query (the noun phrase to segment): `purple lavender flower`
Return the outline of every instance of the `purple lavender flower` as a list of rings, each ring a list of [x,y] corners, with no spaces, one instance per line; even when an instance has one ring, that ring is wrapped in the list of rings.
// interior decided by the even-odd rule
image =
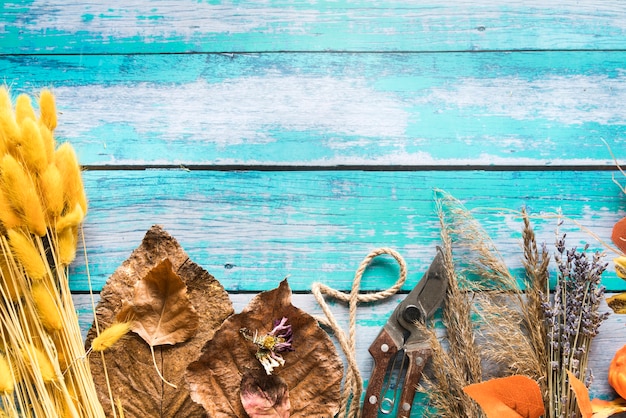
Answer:
[[[561,388],[562,378],[566,370],[571,371],[577,377],[584,379],[587,386],[590,382],[591,374],[587,367],[587,358],[592,338],[596,335],[601,324],[609,314],[598,312],[605,290],[600,283],[602,274],[608,265],[602,261],[604,254],[597,252],[590,257],[588,253],[589,246],[585,245],[582,252],[575,248],[565,249],[565,234],[556,239],[556,252],[554,256],[558,268],[554,295],[551,301],[547,296],[542,306],[547,334],[548,365],[548,385],[555,403],[551,408],[550,416],[568,417],[576,415],[570,408],[573,403],[569,402],[568,395],[561,398],[560,393],[570,392]]]

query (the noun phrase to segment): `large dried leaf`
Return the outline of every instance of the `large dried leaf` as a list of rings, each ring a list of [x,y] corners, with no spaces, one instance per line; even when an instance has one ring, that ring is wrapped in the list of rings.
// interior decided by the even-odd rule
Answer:
[[[174,271],[170,260],[165,258],[134,286],[134,296],[132,302],[126,305],[117,316],[118,320],[123,321],[132,320],[131,330],[135,332],[140,336],[151,346],[167,344],[171,345],[185,341],[196,334],[199,324],[199,317],[188,297],[186,285]]]
[[[343,365],[332,342],[325,331],[321,329],[314,318],[291,304],[291,291],[285,279],[277,289],[261,293],[255,297],[243,311],[228,318],[204,347],[200,358],[189,365],[186,377],[190,387],[192,399],[203,406],[212,418],[246,417],[240,398],[240,385],[245,372],[264,373],[263,368],[255,356],[257,347],[242,337],[240,330],[244,328],[262,335],[271,331],[274,321],[286,317],[292,327],[294,351],[283,353],[285,364],[274,370],[273,374],[283,378],[287,385],[291,407],[291,417],[332,417],[338,412]]]
[[[126,418],[142,417],[205,417],[206,413],[203,408],[191,400],[184,378],[184,372],[189,362],[198,357],[205,342],[210,339],[225,319],[234,312],[228,295],[218,281],[196,264],[190,261],[188,256],[175,240],[160,227],[154,226],[146,234],[141,244],[108,280],[101,292],[96,314],[101,330],[113,324],[124,302],[134,299],[134,286],[140,278],[144,277],[165,258],[169,259],[174,269],[186,285],[189,300],[201,319],[196,335],[187,341],[173,346],[161,346],[154,348],[159,367],[165,379],[177,385],[176,390],[163,383],[155,369],[148,344],[138,335],[131,333],[103,353],[114,399],[122,403]],[[100,353],[92,353],[89,359],[100,400],[108,416],[113,417]],[[93,325],[88,334],[86,344],[88,348],[96,334]]]

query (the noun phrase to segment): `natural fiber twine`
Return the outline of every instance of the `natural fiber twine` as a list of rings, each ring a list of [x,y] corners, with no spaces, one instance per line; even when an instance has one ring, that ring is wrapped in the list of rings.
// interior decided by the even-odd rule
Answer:
[[[348,363],[345,380],[342,390],[339,417],[346,416],[346,410],[349,418],[356,418],[360,411],[360,400],[363,388],[363,381],[356,360],[356,320],[357,306],[359,302],[372,302],[385,299],[397,293],[406,281],[407,273],[406,263],[401,255],[393,249],[383,247],[372,251],[364,258],[356,271],[350,293],[342,292],[320,283],[313,283],[312,292],[327,318],[317,318],[320,322],[330,327],[336,336]],[[396,260],[400,267],[399,277],[394,285],[380,292],[361,294],[359,292],[362,275],[374,258],[381,255],[390,255]],[[349,303],[349,332],[347,337],[344,331],[337,323],[334,316],[325,300],[324,295]]]

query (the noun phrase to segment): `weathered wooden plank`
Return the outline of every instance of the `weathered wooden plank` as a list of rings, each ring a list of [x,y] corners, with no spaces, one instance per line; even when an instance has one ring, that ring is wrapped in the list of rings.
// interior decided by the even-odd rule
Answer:
[[[474,2],[470,1],[392,1],[380,2],[369,0],[326,2],[294,2],[282,0],[245,2],[233,1],[208,2],[165,0],[134,0],[117,3],[85,1],[4,0],[0,5],[0,24],[2,39],[2,53],[128,53],[262,51],[306,50],[311,51],[420,51],[564,49],[622,49],[626,38],[626,12],[619,1],[567,2],[553,3],[540,1],[522,2],[511,0]]]
[[[409,286],[413,286],[433,258],[440,232],[434,201],[434,188],[444,189],[462,201],[471,210],[494,240],[511,269],[521,269],[521,223],[516,213],[525,205],[533,215],[548,216],[560,210],[608,243],[613,224],[626,213],[626,199],[612,181],[611,172],[497,172],[470,171],[380,172],[347,171],[293,172],[223,172],[171,170],[115,171],[88,171],[84,174],[90,209],[84,228],[91,275],[96,290],[141,241],[146,231],[154,224],[160,224],[176,238],[192,259],[217,277],[229,291],[257,291],[272,288],[288,274],[294,290],[307,292],[314,281],[321,281],[342,289],[349,289],[358,264],[372,249],[391,246],[405,257],[409,265]],[[396,280],[397,269],[392,260],[378,262],[364,277],[363,289],[387,288]],[[561,231],[568,233],[568,246],[582,246],[586,241],[594,248],[601,248],[594,238],[571,221],[566,221]],[[553,247],[556,219],[536,219],[538,239]],[[72,289],[85,290],[87,286],[83,257],[72,268]],[[606,274],[605,285],[611,289],[624,289],[626,285],[611,271]]]
[[[610,143],[622,164],[626,164],[624,128],[626,121],[622,103],[626,102],[626,52],[566,52],[479,54],[290,54],[218,55],[0,56],[0,72],[16,94],[23,91],[35,95],[42,87],[53,87],[60,112],[57,136],[76,145],[81,163],[88,165],[196,164],[203,165],[287,165],[308,166],[365,165],[452,166],[523,165],[613,165],[611,157],[601,138]]]
[[[595,338],[591,349],[589,366],[593,372],[594,378],[590,390],[591,397],[597,397],[603,399],[614,399],[616,396],[608,384],[607,379],[608,366],[616,350],[626,343],[626,333],[623,332],[626,319],[624,315],[612,314],[601,326],[599,334]],[[366,384],[373,366],[373,362],[367,350],[370,345],[403,295],[397,295],[387,300],[368,304],[360,305],[357,311],[356,356],[359,367]],[[75,295],[74,300],[77,308],[82,329],[85,335],[93,320],[91,301],[89,295]],[[292,298],[293,304],[308,313],[323,318],[323,312],[311,294],[294,294]],[[334,304],[332,310],[340,326],[347,332],[348,328],[348,308],[342,304]],[[236,312],[240,312],[255,294],[241,294],[231,293],[230,297]],[[604,303],[601,311],[611,311]],[[414,411],[414,416],[421,416],[418,411]],[[336,340],[337,351],[341,352]]]

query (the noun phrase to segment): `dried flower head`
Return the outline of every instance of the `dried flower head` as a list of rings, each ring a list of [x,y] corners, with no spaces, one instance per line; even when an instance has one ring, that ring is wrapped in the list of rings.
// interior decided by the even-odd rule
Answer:
[[[284,317],[280,320],[275,320],[271,331],[265,335],[259,336],[257,330],[252,336],[247,328],[243,328],[239,331],[245,339],[254,343],[257,347],[256,358],[261,362],[266,372],[270,376],[274,368],[284,365],[285,361],[280,353],[287,351],[293,351],[292,341],[293,337],[292,326],[287,324],[288,318]]]

